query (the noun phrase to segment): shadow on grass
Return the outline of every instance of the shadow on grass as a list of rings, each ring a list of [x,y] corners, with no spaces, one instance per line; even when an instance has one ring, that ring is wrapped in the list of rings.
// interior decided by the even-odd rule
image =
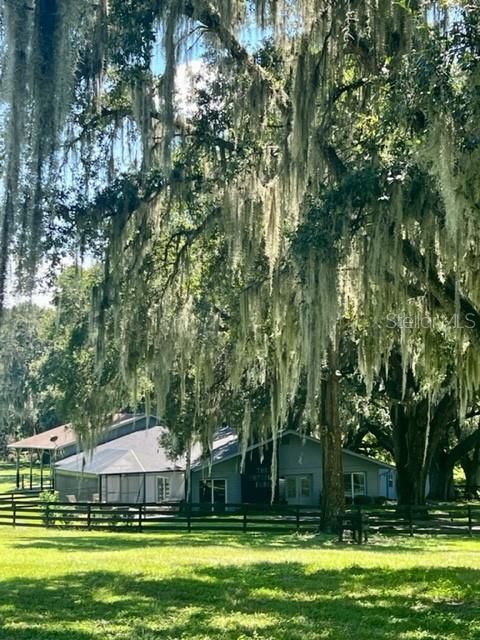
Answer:
[[[48,529],[48,535],[38,535],[18,539],[11,545],[17,549],[37,549],[90,552],[101,551],[123,551],[133,549],[171,546],[180,547],[221,547],[271,549],[341,549],[350,548],[359,553],[373,551],[380,553],[397,553],[404,548],[409,552],[424,552],[430,549],[439,550],[439,542],[447,546],[452,539],[446,536],[410,538],[404,534],[388,538],[382,535],[372,537],[369,543],[360,546],[349,542],[338,544],[336,535],[318,533],[314,534],[274,533],[234,533],[223,531],[182,533],[184,532],[159,532],[137,533],[113,532],[103,533],[84,531],[77,533],[71,530],[63,530],[61,535],[55,536],[51,533],[55,529]],[[21,532],[21,528],[17,528],[16,532]],[[472,538],[464,538],[470,542]]]
[[[260,563],[243,566],[201,566],[186,568],[157,577],[102,571],[81,572],[51,579],[9,579],[0,583],[0,639],[5,640],[80,640],[106,639],[125,640],[210,639],[307,640],[351,638],[358,640],[396,640],[400,638],[442,639],[447,638],[476,638],[480,632],[478,599],[480,594],[480,574],[478,570],[460,568],[434,568],[391,569],[350,567],[342,570],[311,570],[306,564],[293,563]]]

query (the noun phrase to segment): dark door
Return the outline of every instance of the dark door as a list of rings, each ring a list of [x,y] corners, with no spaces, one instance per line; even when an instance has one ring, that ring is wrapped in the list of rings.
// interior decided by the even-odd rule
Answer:
[[[248,453],[245,462],[244,472],[241,479],[242,497],[242,502],[247,503],[270,504],[272,495],[272,477],[271,470],[273,450],[271,444],[263,448],[263,457],[259,449],[255,449]],[[278,479],[275,484],[275,502],[278,502]]]
[[[205,504],[220,505],[225,505],[226,501],[226,483],[225,479],[209,479],[200,481],[200,502]]]

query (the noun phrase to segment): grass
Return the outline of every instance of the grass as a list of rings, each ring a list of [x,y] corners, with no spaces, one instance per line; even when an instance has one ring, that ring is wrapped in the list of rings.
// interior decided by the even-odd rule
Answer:
[[[291,536],[204,534],[132,534],[0,528],[0,640],[213,640],[315,640],[319,639],[388,640],[466,640],[480,637],[480,542],[475,540],[430,538],[389,540],[383,538],[363,547],[339,546],[329,538]]]
[[[0,493],[3,493],[15,490],[16,484],[16,468],[15,464],[9,463],[0,463]],[[28,487],[29,477],[29,468],[28,464],[22,463],[20,468],[20,472],[24,477],[26,487]],[[33,471],[34,483],[39,484],[40,482],[40,467],[38,463],[34,464]],[[50,471],[48,465],[45,465],[44,470],[44,481],[48,480]]]

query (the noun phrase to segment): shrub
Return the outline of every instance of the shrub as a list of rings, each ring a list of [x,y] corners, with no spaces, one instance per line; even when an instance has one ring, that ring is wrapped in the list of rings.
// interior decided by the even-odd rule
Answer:
[[[56,520],[57,514],[53,506],[58,502],[59,498],[58,492],[45,491],[39,494],[39,502],[42,515],[42,520],[45,526],[54,525]]]
[[[373,504],[373,498],[369,496],[365,495],[356,495],[354,499],[354,504],[357,505],[369,505]]]

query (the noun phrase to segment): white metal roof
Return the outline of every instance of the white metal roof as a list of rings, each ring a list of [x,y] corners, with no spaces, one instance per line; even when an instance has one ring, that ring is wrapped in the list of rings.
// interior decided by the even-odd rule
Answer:
[[[125,435],[106,443],[97,446],[93,451],[80,453],[69,457],[55,464],[59,471],[81,472],[99,475],[104,475],[122,473],[136,473],[181,470],[185,469],[185,457],[172,459],[160,444],[160,437],[168,431],[163,427],[158,426]]]

